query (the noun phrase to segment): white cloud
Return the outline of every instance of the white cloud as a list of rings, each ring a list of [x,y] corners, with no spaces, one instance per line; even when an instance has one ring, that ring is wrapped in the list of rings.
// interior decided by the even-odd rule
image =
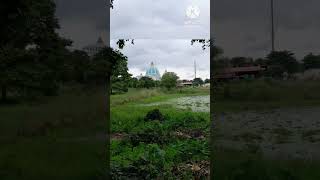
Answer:
[[[210,0],[199,0],[195,1],[189,0],[180,0],[176,1],[168,0],[140,0],[136,1],[128,0],[116,0],[114,6],[115,6],[113,10],[111,10],[111,38],[114,39],[128,38],[145,39],[163,39],[172,38],[176,39],[197,38],[204,38],[208,39],[210,34],[209,30],[210,24]],[[186,12],[187,7],[194,4],[200,8],[201,13],[197,20],[196,24],[192,25],[186,25]]]

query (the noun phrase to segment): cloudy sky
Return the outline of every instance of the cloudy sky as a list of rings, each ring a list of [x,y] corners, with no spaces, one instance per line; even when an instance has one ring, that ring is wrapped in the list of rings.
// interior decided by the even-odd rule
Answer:
[[[111,36],[113,40],[125,38],[136,39],[135,45],[126,47],[122,51],[129,59],[130,72],[136,74],[143,71],[151,61],[155,61],[161,72],[165,69],[176,71],[183,77],[189,77],[193,60],[197,59],[199,66],[199,73],[205,77],[209,67],[208,52],[198,47],[190,46],[190,39],[199,38],[208,38],[209,34],[210,8],[209,9],[210,0],[115,0],[114,8],[111,12]],[[211,0],[214,6],[213,11],[213,17],[214,28],[212,32],[216,40],[216,44],[224,49],[226,56],[242,56],[265,57],[271,48],[270,41],[270,0]],[[319,0],[275,0],[276,46],[277,50],[292,50],[299,58],[309,52],[320,53],[320,21]],[[105,36],[106,28],[106,0],[94,0],[90,1],[84,0],[57,0],[57,15],[60,21],[61,27],[60,33],[64,36],[74,40],[74,47],[78,48],[94,43],[99,36]],[[200,16],[189,24],[185,11],[189,5],[197,5],[200,10]]]
[[[166,70],[169,72],[176,72],[181,79],[194,79],[194,63],[196,60],[197,70],[197,76],[205,79],[210,77],[210,73],[209,50],[203,50],[200,44],[196,44],[192,46],[189,39],[156,39],[158,40],[150,39],[136,39],[134,45],[129,44],[121,51],[128,57],[128,61],[130,73],[136,76],[142,74],[144,75],[151,62],[154,62],[156,66],[162,75]],[[116,41],[112,41],[111,44],[116,48]]]
[[[214,15],[213,20],[215,25],[213,32],[216,39],[217,45],[222,46],[225,50],[226,54],[230,56],[246,56],[263,57],[271,50],[270,35],[270,0],[214,0]],[[276,33],[276,50],[284,50],[284,49],[293,51],[297,56],[299,58],[310,52],[320,53],[320,38],[319,34],[320,30],[320,22],[318,19],[320,16],[319,8],[320,4],[320,0],[274,0],[274,6]]]
[[[119,39],[135,39],[135,45],[127,45],[124,49],[120,51],[128,57],[129,71],[135,76],[145,73],[151,62],[155,63],[161,74],[163,74],[165,70],[177,73],[181,79],[190,79],[194,78],[194,61],[197,61],[197,77],[205,78],[209,78],[210,74],[209,49],[203,50],[200,45],[191,46],[191,39],[208,39],[210,36],[210,7],[209,0],[181,0],[177,5],[177,1],[167,0],[139,0],[135,1],[129,0],[114,0],[114,7],[111,11],[111,22],[110,26],[111,42],[111,46],[116,48],[117,46],[115,42]],[[105,27],[103,24],[103,17],[104,7],[103,2],[94,1],[87,4],[78,0],[77,4],[72,0],[73,3],[60,0],[58,3],[58,13],[62,27],[60,32],[65,36],[70,37],[75,40],[74,45],[77,49],[87,44],[91,44],[95,42],[98,36],[104,36]],[[195,19],[190,19],[186,14],[187,7],[194,5],[199,9],[200,15]],[[68,8],[75,9],[71,11],[64,10]],[[77,11],[82,18],[75,14]]]

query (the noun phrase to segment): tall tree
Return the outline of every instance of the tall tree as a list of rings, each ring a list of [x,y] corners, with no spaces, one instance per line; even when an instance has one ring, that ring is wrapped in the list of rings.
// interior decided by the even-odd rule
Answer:
[[[155,82],[152,78],[148,77],[141,77],[138,82],[138,87],[141,88],[147,88],[147,89],[155,87]]]
[[[16,90],[28,88],[35,89],[40,89],[47,91],[50,86],[54,88],[58,72],[57,70],[59,63],[61,63],[61,53],[65,52],[65,46],[71,45],[70,41],[60,38],[56,31],[59,27],[58,21],[55,15],[55,3],[51,0],[13,0],[11,1],[1,1],[0,4],[0,59],[1,77],[0,84],[2,91],[2,98],[6,99],[7,92],[6,91],[13,88]]]
[[[161,85],[169,90],[175,87],[176,87],[177,83],[177,81],[179,78],[176,73],[172,72],[168,72],[164,73],[161,79]]]
[[[304,68],[307,69],[313,69],[320,68],[320,57],[319,55],[315,55],[311,53],[307,55],[303,58]]]
[[[193,85],[196,86],[200,86],[204,84],[204,81],[200,78],[195,78],[193,81]]]
[[[240,67],[249,66],[253,65],[253,60],[252,58],[242,57],[233,57],[230,61],[233,67]]]
[[[291,74],[299,71],[299,64],[295,57],[294,58],[294,53],[293,53],[289,51],[272,51],[267,57],[267,63],[270,68],[268,68],[267,73],[269,73],[269,75],[277,77],[281,77],[284,72]]]
[[[111,83],[114,84],[113,89],[114,90],[127,91],[128,85],[131,75],[128,71],[127,60],[128,62],[127,57],[123,55],[120,51],[112,49],[113,48],[107,47],[103,49],[100,52],[94,56],[90,65],[90,72],[89,70],[91,80],[95,81],[96,83],[103,84],[105,83],[106,78],[109,78],[111,75]],[[117,83],[122,82],[121,88],[122,90],[116,88],[121,86]]]

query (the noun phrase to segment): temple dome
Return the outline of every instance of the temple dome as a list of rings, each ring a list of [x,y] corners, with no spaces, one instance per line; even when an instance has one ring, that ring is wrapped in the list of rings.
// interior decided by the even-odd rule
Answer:
[[[152,78],[154,80],[160,80],[161,78],[161,76],[158,69],[156,68],[153,62],[152,62],[149,68],[147,68],[146,72],[146,76]]]
[[[86,46],[82,49],[90,56],[94,56],[95,55],[104,48],[107,46],[105,44],[101,37],[99,37],[96,43],[91,45]]]

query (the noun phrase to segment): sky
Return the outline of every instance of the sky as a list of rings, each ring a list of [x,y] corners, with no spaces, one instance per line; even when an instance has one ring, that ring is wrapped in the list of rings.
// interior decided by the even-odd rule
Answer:
[[[209,39],[210,35],[210,0],[182,0],[178,1],[166,0],[138,0],[138,2],[130,0],[115,0],[114,8],[111,12],[111,39],[113,39],[111,46],[116,47],[115,43],[117,39],[135,39],[135,44],[126,46],[122,52],[128,57],[129,67],[129,72],[135,76],[142,74],[144,75],[151,62],[155,63],[162,75],[166,70],[169,72],[174,72],[182,79],[192,79],[195,77],[194,68],[194,61],[196,61],[197,67],[197,77],[205,79],[210,77],[210,64],[209,49],[203,50],[200,44],[191,46],[191,39]],[[192,21],[186,14],[187,8],[193,5],[197,6],[200,11],[199,17]]]
[[[271,51],[271,44],[270,31],[271,27],[270,12],[270,0],[242,0],[238,1],[232,0],[214,0],[213,16],[214,27],[213,32],[217,45],[223,47],[227,56],[242,56],[265,57],[267,53]],[[275,34],[276,39],[275,44],[276,50],[289,50],[295,53],[297,58],[301,58],[309,52],[320,53],[320,38],[319,34],[320,30],[320,21],[318,21],[320,14],[319,8],[320,4],[320,0],[274,0]]]
[[[122,52],[128,57],[130,72],[136,75],[144,70],[152,60],[162,72],[165,69],[175,71],[183,78],[191,77],[190,73],[195,59],[199,62],[199,75],[204,76],[209,72],[209,60],[208,51],[203,51],[198,47],[190,46],[190,39],[206,39],[211,36],[209,31],[210,21],[210,0],[120,0],[115,0],[114,9],[111,10],[111,38],[113,47],[115,39],[136,39],[135,45],[128,45]],[[270,32],[270,0],[211,0],[213,4],[213,24],[212,35],[215,39],[216,45],[223,48],[226,56],[240,56],[265,57],[271,49]],[[318,21],[320,0],[275,0],[276,50],[289,50],[294,52],[298,58],[302,58],[306,53],[313,52],[317,55],[320,51],[320,21]],[[95,43],[99,36],[105,37],[106,27],[106,0],[94,0],[90,1],[84,0],[55,0],[57,4],[57,14],[61,27],[59,31],[63,36],[73,39],[75,48],[81,48],[86,45]],[[185,24],[190,21],[186,16],[186,8],[191,5],[196,5],[200,11],[200,16],[189,24]]]
[[[141,74],[145,75],[146,70],[150,65],[151,62],[154,62],[156,67],[159,69],[161,76],[166,70],[169,72],[174,72],[182,79],[193,79],[195,75],[194,70],[194,62],[196,62],[197,76],[203,79],[210,79],[210,64],[209,49],[203,50],[201,44],[197,44],[191,45],[191,41],[188,39],[156,39],[158,40],[150,39],[135,39],[134,45],[128,43],[121,52],[127,56],[128,60],[129,72],[135,76],[137,76]],[[116,47],[116,42],[117,41],[113,40],[110,45]]]

